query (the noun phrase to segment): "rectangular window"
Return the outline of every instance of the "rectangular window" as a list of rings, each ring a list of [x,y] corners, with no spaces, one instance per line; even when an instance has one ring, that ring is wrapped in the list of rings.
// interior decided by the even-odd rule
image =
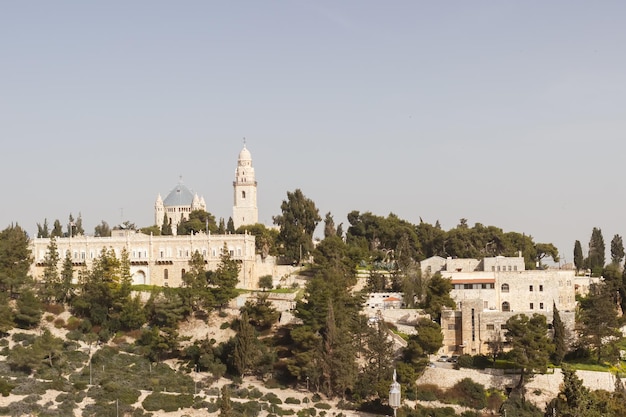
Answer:
[[[533,292],[533,285],[530,285],[529,287],[529,291],[532,292]]]
[[[506,324],[501,324],[500,327],[501,330],[506,330]]]
[[[529,309],[532,310],[534,309],[534,303],[530,303]]]
[[[487,330],[495,330],[495,325],[493,324],[487,324],[486,327]]]
[[[542,310],[544,309],[544,303],[540,303],[540,308],[539,306],[540,310]]]
[[[494,271],[495,271],[495,266],[492,265],[491,270]]]
[[[543,292],[543,285],[539,285],[539,291],[542,292]]]
[[[515,264],[514,269],[514,271],[517,271],[517,267]]]
[[[472,289],[472,284],[464,284],[464,289]]]

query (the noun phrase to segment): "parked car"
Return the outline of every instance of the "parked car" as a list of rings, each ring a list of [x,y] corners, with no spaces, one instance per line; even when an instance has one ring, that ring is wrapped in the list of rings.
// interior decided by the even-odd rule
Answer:
[[[447,355],[443,355],[441,356],[436,360],[439,362],[448,362],[449,357]]]
[[[453,363],[457,363],[458,361],[459,356],[457,355],[454,355],[450,356],[447,360],[447,362]]]

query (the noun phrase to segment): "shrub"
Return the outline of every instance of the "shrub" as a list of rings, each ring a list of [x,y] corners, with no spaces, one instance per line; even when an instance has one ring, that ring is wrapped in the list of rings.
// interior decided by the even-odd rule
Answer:
[[[54,326],[59,329],[65,326],[65,321],[61,318],[57,318],[54,322]]]
[[[220,326],[221,331],[222,330],[227,329],[231,326],[230,325],[228,322],[223,322]]]
[[[278,398],[276,394],[272,392],[268,392],[260,399],[268,402],[271,404],[282,404],[282,400],[279,398]]]
[[[460,368],[473,368],[474,366],[474,361],[471,355],[465,354],[459,356],[456,365]]]
[[[70,340],[77,341],[82,340],[83,336],[83,334],[81,331],[77,330],[71,330],[66,334],[66,338]]]
[[[81,320],[76,317],[72,316],[70,316],[67,321],[65,327],[66,329],[70,331],[78,329],[81,324]]]
[[[3,397],[7,397],[10,393],[15,387],[15,385],[11,384],[9,381],[3,378],[0,378],[0,393]]]
[[[475,382],[469,378],[464,378],[447,391],[446,396],[447,397],[454,402],[460,405],[477,409],[485,408],[487,401],[484,386]]]
[[[315,403],[314,406],[315,408],[324,410],[328,410],[332,408],[330,404],[324,403]]]
[[[32,344],[36,338],[36,336],[31,334],[21,333],[14,333],[12,339],[17,343],[21,343],[22,345],[27,346]]]
[[[54,316],[52,315],[46,315],[45,317],[44,315],[44,320],[48,322],[52,322],[54,320]]]
[[[285,403],[288,404],[301,404],[301,401],[299,399],[292,397],[288,397],[285,399]]]
[[[65,311],[63,304],[56,304],[53,303],[49,304],[45,304],[44,306],[44,310],[49,313],[56,315],[58,315]]]
[[[155,392],[147,396],[142,403],[144,409],[150,411],[162,410],[166,412],[171,412],[176,411],[181,408],[190,408],[193,404],[193,396],[188,394],[182,394],[180,395]]]
[[[417,386],[417,399],[423,401],[433,401],[440,400],[444,397],[444,393],[442,389],[440,389],[437,385],[431,384],[425,384]]]

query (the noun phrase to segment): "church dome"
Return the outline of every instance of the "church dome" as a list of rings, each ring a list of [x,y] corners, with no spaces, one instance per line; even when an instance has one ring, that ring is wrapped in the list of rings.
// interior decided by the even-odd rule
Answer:
[[[239,155],[239,161],[251,161],[252,159],[251,154],[247,149],[245,145],[244,146]]]
[[[167,195],[163,203],[166,207],[178,206],[191,206],[194,199],[194,195],[186,186],[180,183]]]

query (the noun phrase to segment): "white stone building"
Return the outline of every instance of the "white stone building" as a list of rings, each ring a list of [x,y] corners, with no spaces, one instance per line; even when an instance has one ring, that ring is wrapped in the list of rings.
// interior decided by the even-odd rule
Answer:
[[[181,182],[163,199],[158,195],[154,208],[154,218],[156,226],[162,226],[165,217],[172,228],[174,236],[154,236],[128,230],[114,230],[111,237],[75,236],[64,238],[57,238],[56,242],[60,259],[59,269],[67,252],[71,256],[75,269],[75,275],[81,268],[90,268],[103,249],[113,249],[118,258],[125,248],[130,256],[132,278],[134,284],[145,284],[161,286],[181,286],[182,276],[189,267],[189,261],[196,250],[203,255],[207,265],[207,270],[213,270],[218,266],[223,248],[226,247],[232,258],[240,262],[241,267],[238,287],[245,289],[258,289],[258,276],[266,275],[279,276],[287,275],[291,272],[276,265],[272,257],[262,259],[255,254],[255,237],[248,234],[234,234],[218,235],[207,233],[177,236],[176,229],[181,220],[189,218],[189,214],[195,210],[207,210],[205,201]],[[234,185],[235,199],[233,210],[233,220],[236,228],[242,225],[255,224],[258,220],[257,200],[255,175],[251,155],[244,145],[239,155]],[[31,275],[36,279],[42,278],[44,266],[43,262],[50,242],[50,238],[36,238],[31,240],[31,245],[34,261],[31,267]]]
[[[423,272],[432,274],[439,271],[444,278],[450,278],[453,286],[451,297],[456,301],[456,309],[443,311],[441,322],[444,339],[443,353],[465,353],[472,354],[487,353],[487,342],[496,337],[499,331],[504,339],[504,325],[511,316],[522,313],[530,316],[534,313],[544,314],[550,324],[552,320],[553,304],[557,307],[564,322],[569,329],[573,329],[575,304],[575,270],[526,270],[523,257],[497,257],[481,259],[448,259],[442,262],[443,258],[427,259],[421,265]]]

